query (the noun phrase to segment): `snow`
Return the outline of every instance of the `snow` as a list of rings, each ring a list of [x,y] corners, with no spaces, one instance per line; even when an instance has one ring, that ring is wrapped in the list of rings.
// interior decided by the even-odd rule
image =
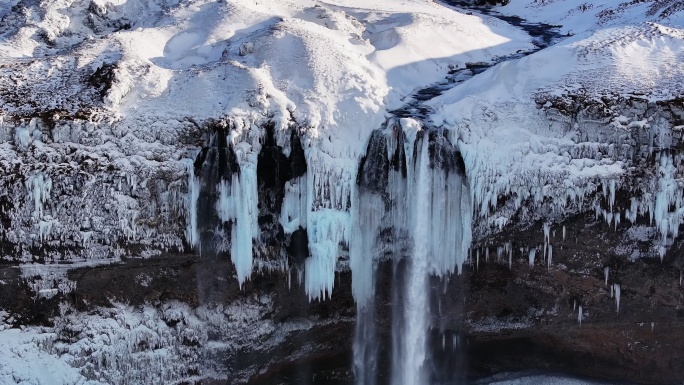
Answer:
[[[89,385],[101,384],[101,382],[88,380],[66,362],[64,358],[48,352],[48,348],[53,342],[55,335],[50,333],[44,333],[37,329],[30,328],[25,330],[11,329],[0,331],[0,383],[6,384],[37,385],[47,384],[64,385],[78,384]]]
[[[582,3],[570,0],[539,1],[533,0],[512,1],[507,5],[498,9],[505,14],[515,15],[527,19],[561,26],[562,30],[567,33],[576,34],[590,30],[620,25],[641,23],[646,21],[663,22],[671,25],[684,26],[684,15],[676,11],[677,2],[655,1],[626,2],[622,0],[604,0],[600,2],[590,2]]]
[[[245,351],[251,351],[266,355],[281,346],[293,332],[310,330],[313,326],[325,327],[327,323],[352,321],[348,319],[330,319],[313,322],[304,318],[276,323],[268,316],[274,309],[274,302],[267,294],[238,299],[229,304],[193,306],[175,301],[164,301],[153,306],[143,305],[134,307],[114,302],[110,308],[93,307],[88,313],[78,312],[66,305],[61,306],[61,315],[53,318],[54,327],[31,327],[19,329],[4,328],[4,313],[0,311],[0,383],[31,385],[53,384],[60,385],[131,384],[197,382],[232,379],[245,379],[257,374],[259,368],[254,366],[240,368],[211,367],[211,361],[215,356],[234,357]],[[310,353],[310,347],[303,346],[290,357]]]

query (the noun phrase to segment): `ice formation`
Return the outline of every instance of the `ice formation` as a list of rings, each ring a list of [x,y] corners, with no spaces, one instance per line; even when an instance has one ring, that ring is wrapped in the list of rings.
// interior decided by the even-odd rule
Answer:
[[[280,223],[283,227],[285,234],[291,234],[300,227],[306,227],[307,223],[307,214],[308,210],[307,201],[308,193],[307,195],[308,187],[306,174],[291,181],[287,181],[285,185],[285,195],[282,204],[282,209]]]
[[[333,291],[337,261],[341,244],[347,244],[350,236],[350,221],[348,213],[330,209],[311,212],[307,214],[308,219],[307,232],[309,234],[310,256],[305,263],[305,289],[310,299],[321,299],[330,298]]]
[[[580,326],[581,326],[583,319],[584,315],[583,314],[583,310],[582,305],[579,305],[578,312],[578,322]]]
[[[217,210],[219,217],[223,222],[232,222],[230,255],[236,269],[239,284],[241,285],[252,275],[253,261],[253,251],[252,244],[254,239],[258,237],[257,211],[257,191],[256,170],[252,167],[242,167],[239,174],[234,172],[229,185],[225,179],[219,183],[219,198],[217,204]]]
[[[535,248],[531,248],[529,252],[528,257],[529,266],[531,269],[534,265],[536,253],[536,249]]]
[[[197,201],[199,197],[200,189],[200,185],[199,178],[196,177],[194,171],[194,166],[192,161],[188,160],[187,164],[188,174],[188,193],[187,198],[188,202],[187,205],[188,209],[186,235],[186,239],[191,246],[196,246],[199,241],[199,236],[197,218]]]
[[[50,194],[52,187],[52,180],[41,173],[28,177],[27,183],[27,187],[33,199],[34,204],[33,219],[38,220],[44,218],[44,205],[50,198]]]

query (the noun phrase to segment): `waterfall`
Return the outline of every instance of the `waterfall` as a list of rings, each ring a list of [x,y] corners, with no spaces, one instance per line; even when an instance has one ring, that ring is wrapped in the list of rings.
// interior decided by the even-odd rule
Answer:
[[[352,219],[353,234],[350,249],[350,264],[353,276],[352,287],[357,306],[357,324],[354,345],[354,369],[358,385],[371,385],[377,382],[380,330],[376,330],[377,319],[374,287],[380,261],[392,262],[391,317],[391,360],[391,385],[429,384],[430,380],[430,349],[428,342],[432,316],[429,304],[431,296],[430,276],[442,277],[461,270],[471,241],[472,208],[462,160],[455,147],[439,129],[424,129],[414,120],[402,119],[399,124],[391,122],[386,129],[374,132],[370,139],[366,155],[360,165]]]
[[[410,201],[413,205],[412,228],[413,249],[407,268],[407,275],[404,299],[404,330],[393,330],[393,333],[399,333],[397,340],[401,341],[400,358],[397,366],[392,368],[392,385],[403,385],[426,384],[423,365],[426,359],[427,351],[427,335],[429,318],[428,299],[428,262],[430,246],[431,182],[431,173],[429,167],[428,139],[423,138],[421,151],[415,165],[415,175],[408,175],[416,181],[412,184]]]
[[[360,279],[352,281],[352,290],[356,300],[357,312],[357,321],[353,346],[354,354],[354,369],[358,385],[374,385],[377,366],[378,345],[375,337],[373,292],[374,280],[373,249],[377,235],[384,206],[381,197],[375,194],[364,194],[362,199],[353,198],[357,204],[353,212],[353,219],[356,226],[353,226],[353,236],[356,241],[352,243],[350,253],[350,262],[352,269]]]

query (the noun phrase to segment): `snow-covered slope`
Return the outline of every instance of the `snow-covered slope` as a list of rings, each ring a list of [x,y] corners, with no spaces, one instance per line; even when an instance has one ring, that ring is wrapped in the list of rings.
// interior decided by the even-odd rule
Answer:
[[[680,13],[670,12],[671,17],[653,16],[642,9],[631,9],[630,13],[613,11],[610,24],[602,19],[585,24],[586,18],[562,18],[554,22],[569,22],[566,26],[580,32],[557,45],[519,60],[504,63],[429,102],[437,111],[433,118],[435,123],[454,130],[454,140],[458,140],[470,174],[471,192],[475,200],[477,213],[502,227],[526,198],[552,211],[542,215],[548,220],[555,215],[568,215],[568,206],[593,207],[599,217],[616,226],[623,220],[636,221],[638,216],[647,217],[660,228],[662,246],[666,246],[668,237],[676,236],[681,217],[680,203],[682,191],[679,186],[678,155],[669,151],[679,140],[684,109],[681,102],[684,77],[684,31],[679,23]],[[628,200],[615,206],[615,190],[621,188],[621,183],[627,183]],[[534,14],[559,9],[549,5],[529,4],[525,10]],[[660,165],[653,168],[645,159],[654,157]],[[643,183],[634,183],[633,177],[644,173]],[[496,213],[492,213],[501,202],[510,202]],[[668,25],[644,20],[673,21]],[[519,10],[513,6],[500,9],[507,12]],[[600,192],[600,199],[594,200],[594,192]],[[597,6],[606,10],[611,4]],[[656,251],[662,254],[666,250],[662,247]]]
[[[684,4],[678,0],[650,0],[640,1],[606,0],[598,2],[580,2],[569,0],[512,0],[507,6],[499,8],[501,12],[540,22],[545,22],[560,26],[562,30],[574,34],[597,28],[602,28],[647,22],[655,22],[670,25],[684,25],[684,17],[681,12],[684,8]]]

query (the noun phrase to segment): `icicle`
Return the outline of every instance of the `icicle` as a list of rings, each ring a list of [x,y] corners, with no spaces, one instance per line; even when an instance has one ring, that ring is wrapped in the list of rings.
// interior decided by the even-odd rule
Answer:
[[[24,126],[20,126],[15,129],[14,142],[16,146],[22,149],[27,149],[34,139],[31,136],[31,132],[30,127]],[[35,125],[34,120],[32,118],[30,125]]]
[[[562,235],[563,241],[565,241],[566,235],[566,229],[565,224],[562,229]]]
[[[479,268],[479,263],[480,253],[479,249],[480,251],[479,247],[476,251],[476,270],[480,269]]]
[[[576,310],[577,303],[575,299],[573,302],[573,311]]]
[[[291,290],[291,279],[292,271],[290,270],[288,270],[287,278],[288,284],[288,290]]]
[[[307,214],[308,210],[307,201],[307,176],[305,174],[295,179],[285,183],[285,193],[281,208],[281,212],[280,223],[283,227],[285,234],[290,234],[298,229],[307,227]]]
[[[529,264],[530,268],[532,268],[534,264],[535,259],[536,249],[535,248],[531,248],[529,254]]]
[[[33,219],[37,221],[44,217],[43,211],[44,204],[49,200],[52,187],[52,180],[48,177],[41,173],[29,177],[26,183],[26,187],[34,202]]]
[[[605,220],[609,227],[612,223],[613,219],[613,214],[612,212],[610,213],[605,210],[603,210],[603,215],[605,219]]]
[[[230,182],[224,180],[218,185],[219,197],[216,206],[218,216],[224,223],[232,220],[231,241],[230,253],[232,262],[235,266],[238,280],[240,287],[251,276],[253,265],[253,241],[258,235],[258,227],[257,218],[258,214],[257,201],[258,194],[255,168],[247,164],[243,164],[240,173],[233,173]]]
[[[353,217],[352,238],[350,245],[350,266],[352,273],[352,293],[357,303],[357,307],[364,307],[373,294],[374,279],[373,274],[373,260],[374,256],[373,252],[382,217],[384,213],[384,203],[381,196],[374,194],[363,194],[359,197],[355,191],[352,198],[355,205],[352,208]]]
[[[604,198],[608,198],[607,186],[605,178],[601,180],[602,194]]]
[[[488,263],[489,261],[489,257],[490,251],[489,253],[489,248],[488,246],[485,250],[485,262]]]
[[[550,270],[550,266],[552,265],[553,251],[552,245],[550,244],[549,243],[548,248],[547,270]]]
[[[616,188],[616,181],[612,178],[609,182],[609,203],[610,211],[612,212],[615,200]]]
[[[551,224],[547,222],[546,222],[544,223],[543,224],[543,231],[545,243],[549,243],[550,241],[550,234]]]
[[[638,211],[639,204],[639,200],[638,199],[633,197],[630,201],[630,207],[626,212],[626,218],[631,222],[629,223],[633,224],[636,222]]]
[[[580,326],[581,326],[583,318],[583,310],[582,305],[579,305],[578,314],[578,321]]]
[[[615,297],[616,303],[616,312],[619,313],[620,304],[621,290],[621,286],[618,284],[614,284]]]
[[[187,159],[186,164],[188,172],[188,194],[187,198],[188,216],[188,221],[186,231],[186,240],[191,247],[195,247],[199,242],[199,236],[197,218],[197,203],[200,191],[200,180],[194,175],[194,164],[191,159]]]
[[[654,331],[655,323],[656,322],[651,322],[651,329],[652,333]]]
[[[609,272],[609,268],[607,265],[604,269],[605,286],[607,287],[608,285]]]
[[[404,320],[406,324],[403,333],[401,350],[403,359],[402,366],[393,368],[392,382],[407,385],[425,383],[425,372],[423,368],[424,361],[427,355],[427,342],[428,314],[426,307],[430,251],[434,248],[434,233],[437,229],[432,226],[435,214],[430,206],[433,201],[429,198],[436,190],[432,188],[431,177],[435,176],[430,167],[427,133],[422,139],[421,151],[416,158],[414,187],[411,191],[411,195],[414,201],[412,225],[413,253],[407,269],[407,280],[405,289]],[[433,235],[429,234],[432,227]],[[433,254],[432,258],[438,257]]]
[[[308,221],[307,232],[309,239],[309,247],[311,255],[305,262],[305,288],[310,300],[330,298],[334,285],[335,271],[339,254],[339,244],[348,243],[350,238],[350,230],[351,221],[349,213],[339,211],[331,209],[325,209],[308,213]]]
[[[655,225],[660,232],[661,238],[659,249],[659,255],[662,261],[665,255],[668,237],[677,238],[678,230],[684,216],[684,212],[682,198],[682,191],[679,185],[679,181],[676,175],[678,171],[675,165],[680,163],[680,159],[674,162],[673,156],[663,152],[660,156],[660,163],[659,167],[660,177],[658,181],[658,189],[655,195],[655,201],[646,207],[650,214],[652,223],[655,221]],[[670,212],[670,206],[674,206],[674,211]]]

